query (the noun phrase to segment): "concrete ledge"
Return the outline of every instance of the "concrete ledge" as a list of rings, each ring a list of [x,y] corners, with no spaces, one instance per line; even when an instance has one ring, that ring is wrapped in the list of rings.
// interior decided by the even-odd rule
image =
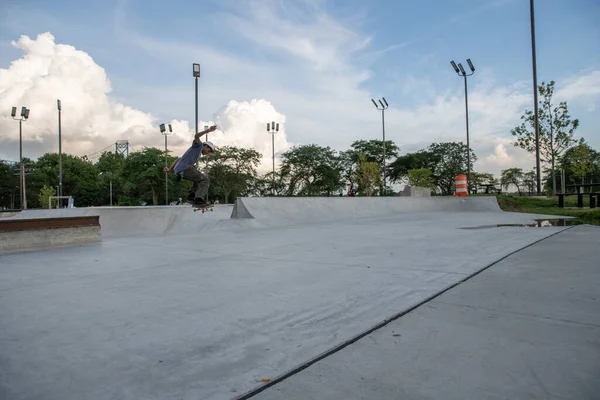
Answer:
[[[4,252],[19,251],[90,243],[101,242],[101,228],[98,215],[81,217],[54,218],[30,219],[0,220],[0,253]]]

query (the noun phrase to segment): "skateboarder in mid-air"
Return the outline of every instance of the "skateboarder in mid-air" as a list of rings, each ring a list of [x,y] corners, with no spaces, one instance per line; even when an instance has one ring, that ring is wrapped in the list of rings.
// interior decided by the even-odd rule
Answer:
[[[165,173],[172,171],[176,174],[177,180],[184,179],[194,182],[187,200],[197,207],[203,207],[208,205],[208,195],[209,181],[208,177],[197,169],[195,165],[199,158],[203,155],[214,153],[214,145],[211,141],[203,142],[199,139],[204,135],[217,129],[215,125],[203,131],[196,133],[194,140],[191,146],[181,157],[174,161],[172,165],[164,168]]]

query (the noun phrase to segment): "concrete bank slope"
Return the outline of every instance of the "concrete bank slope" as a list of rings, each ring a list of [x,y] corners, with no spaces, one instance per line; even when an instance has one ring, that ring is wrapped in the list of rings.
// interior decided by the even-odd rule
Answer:
[[[81,216],[100,216],[101,233],[103,238],[147,237],[182,234],[192,234],[214,229],[224,221],[230,219],[233,207],[232,205],[216,205],[213,212],[208,211],[203,214],[199,211],[195,212],[191,206],[187,205],[180,206],[108,207],[93,207],[62,209],[44,209],[24,210],[9,219],[34,219]]]
[[[392,214],[407,213],[481,211],[501,212],[495,196],[464,197],[443,196],[427,197],[398,197],[251,197],[237,199],[232,214],[232,218],[252,218],[262,221],[296,221],[300,222],[319,221],[349,220],[355,218],[379,217]]]
[[[600,392],[600,259],[600,227],[578,226],[559,233],[513,255],[365,337],[252,397],[257,400],[334,399],[448,399],[598,399]]]

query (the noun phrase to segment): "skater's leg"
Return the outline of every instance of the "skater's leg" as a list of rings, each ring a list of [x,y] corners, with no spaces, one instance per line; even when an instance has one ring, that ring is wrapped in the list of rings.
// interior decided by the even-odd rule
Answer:
[[[207,202],[208,189],[209,185],[209,180],[207,176],[198,170],[194,167],[184,170],[183,177],[184,179],[191,180],[193,183],[192,190],[194,194],[196,202],[201,198],[201,202]]]

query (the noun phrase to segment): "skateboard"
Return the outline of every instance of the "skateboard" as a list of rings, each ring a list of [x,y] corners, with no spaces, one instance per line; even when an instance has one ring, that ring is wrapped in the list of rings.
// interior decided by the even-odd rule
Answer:
[[[194,210],[194,212],[199,211],[200,211],[204,214],[207,209],[210,210],[212,213],[214,210],[214,203],[210,203],[203,206],[193,206]]]
[[[194,212],[199,211],[200,211],[203,213],[205,213],[206,209],[209,209],[212,213],[214,210],[214,203],[209,203],[203,206],[198,206],[194,205],[193,201],[189,200],[188,199],[185,203],[192,205],[193,209]]]

